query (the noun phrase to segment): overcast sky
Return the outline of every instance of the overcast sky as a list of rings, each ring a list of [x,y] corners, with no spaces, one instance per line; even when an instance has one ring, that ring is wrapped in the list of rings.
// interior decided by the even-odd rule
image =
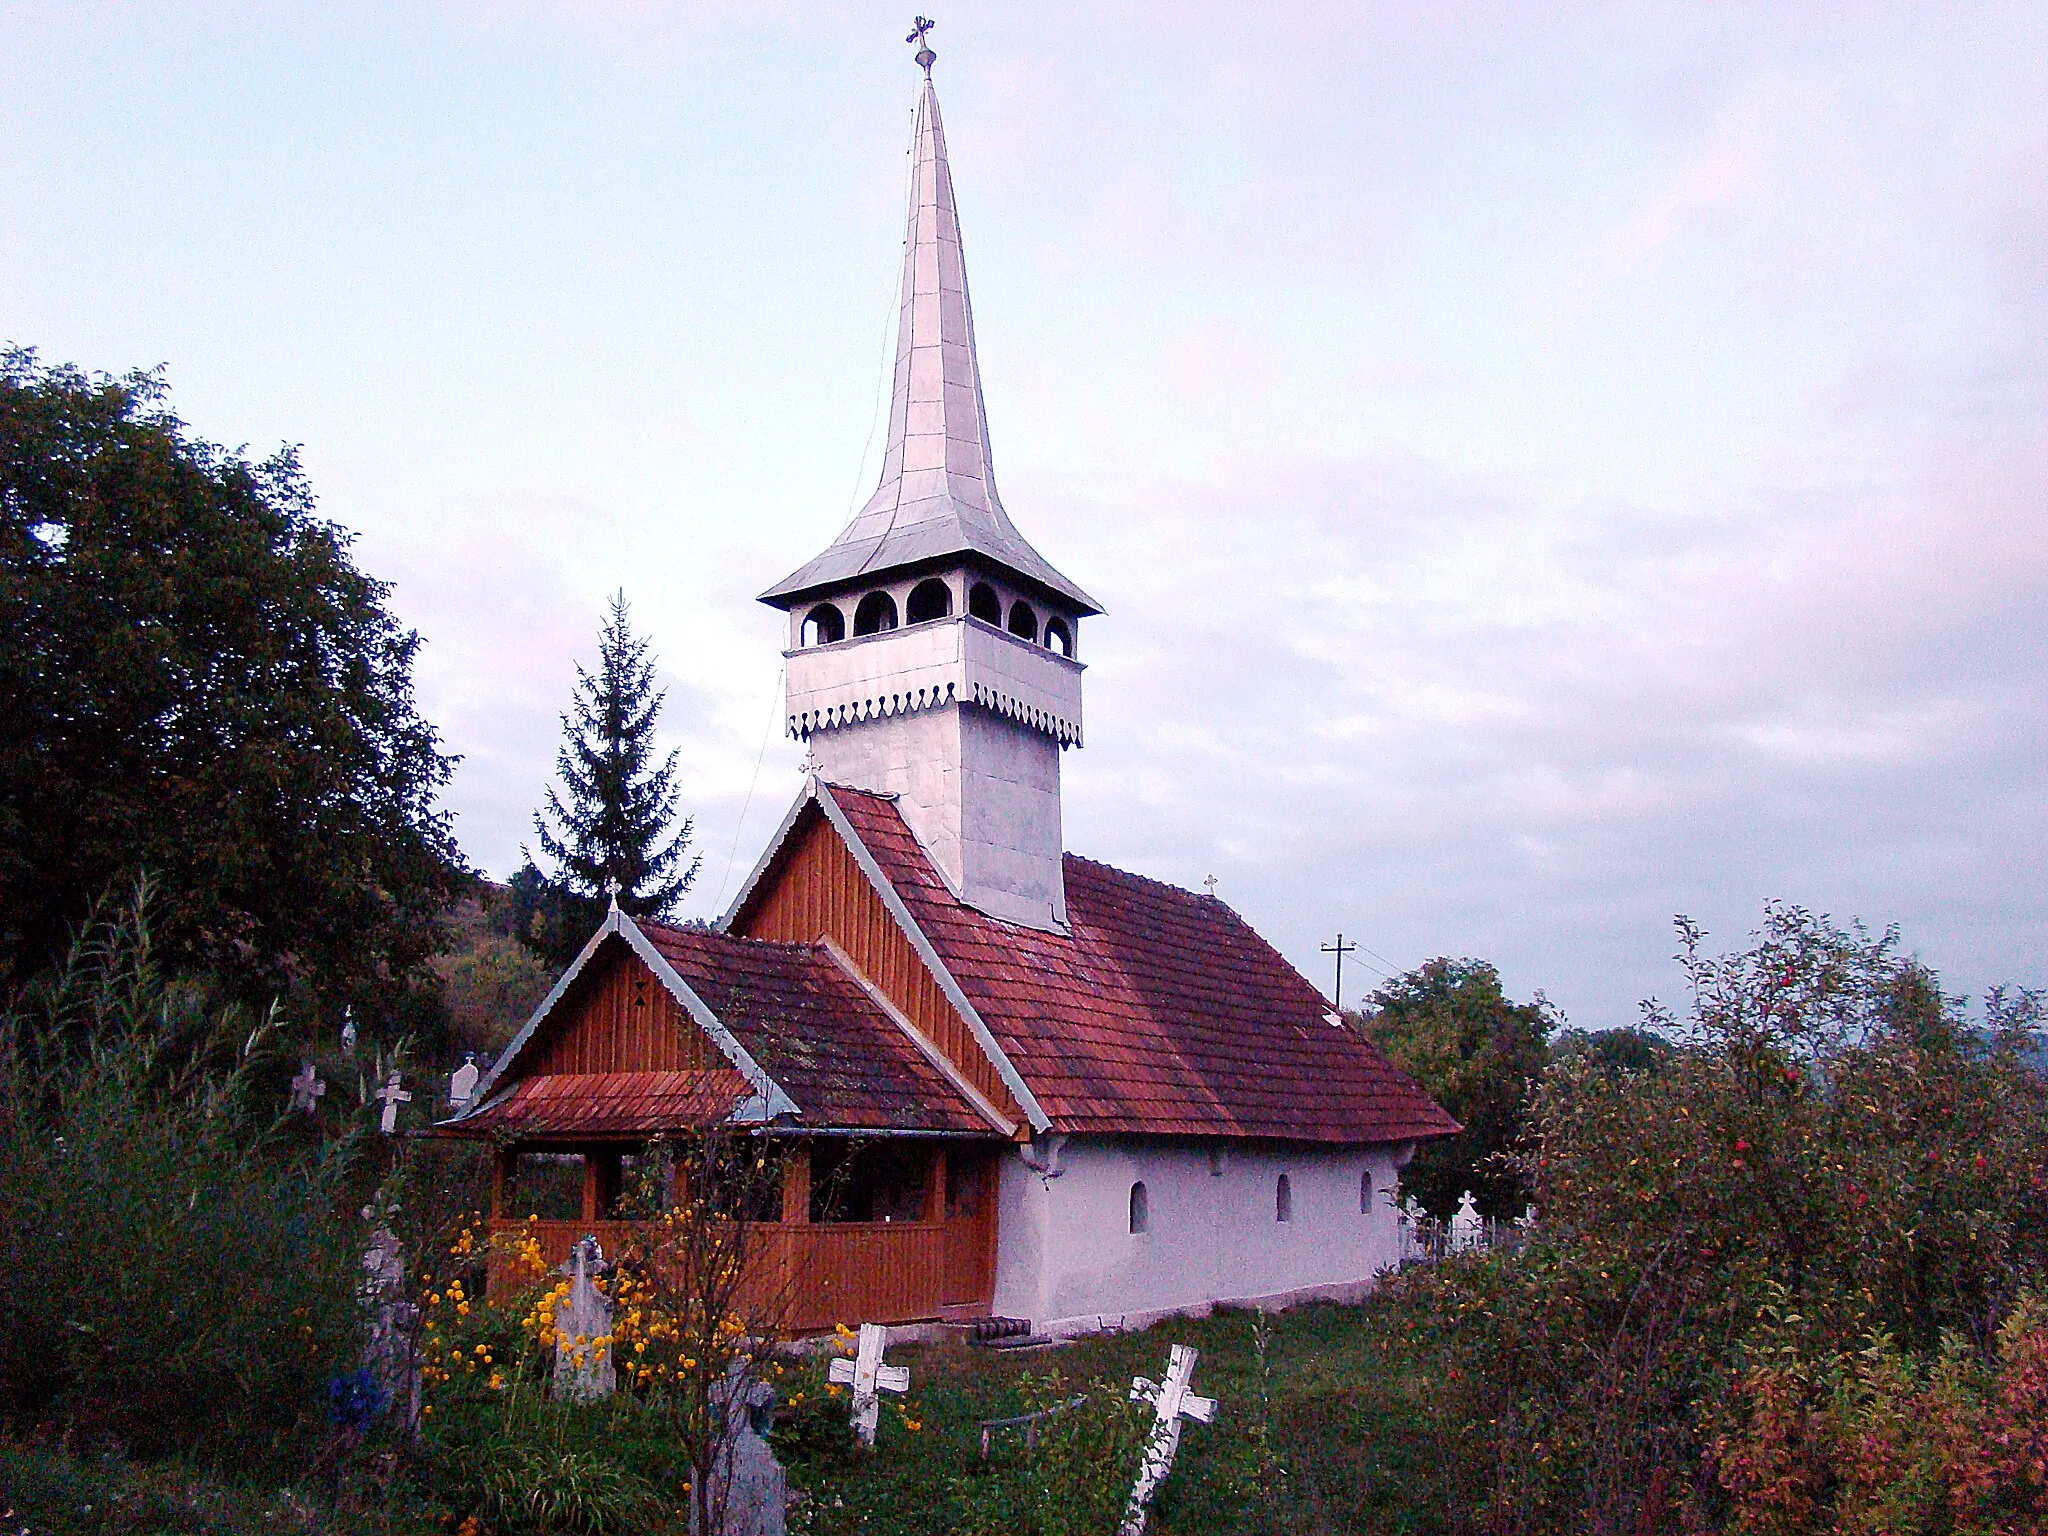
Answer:
[[[1021,531],[1109,611],[1085,626],[1088,746],[1064,759],[1069,847],[1192,888],[1203,878],[1327,988],[1321,944],[1339,929],[1362,943],[1346,991],[1437,954],[1484,956],[1587,1028],[1629,1022],[1644,995],[1674,996],[1673,913],[1739,941],[1771,897],[1889,923],[1957,989],[2048,981],[2048,7],[1994,6],[1349,4],[951,7],[934,31],[1000,487]],[[798,788],[799,749],[779,735],[781,618],[751,599],[833,537],[879,470],[914,83],[906,8],[842,4],[77,5],[0,3],[0,336],[94,370],[166,364],[176,406],[198,434],[260,452],[297,442],[322,504],[423,637],[420,701],[463,761],[448,798],[471,859],[500,877],[516,866],[606,594],[622,586],[658,652],[704,864],[690,912],[720,911]]]

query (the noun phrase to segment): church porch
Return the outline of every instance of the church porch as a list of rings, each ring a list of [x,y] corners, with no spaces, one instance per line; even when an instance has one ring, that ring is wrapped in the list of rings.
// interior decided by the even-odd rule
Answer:
[[[748,1220],[749,1267],[792,1335],[826,1331],[837,1323],[901,1323],[987,1314],[994,1287],[997,1145],[982,1137],[846,1137],[813,1135],[746,1138],[781,1168],[777,1186]],[[561,1268],[580,1237],[595,1235],[609,1257],[632,1245],[640,1225],[626,1216],[636,1189],[645,1190],[661,1152],[640,1141],[514,1142],[500,1148],[493,1182],[487,1300],[501,1303],[519,1289],[525,1274],[512,1245],[531,1237],[549,1273]],[[682,1177],[670,1175],[669,1200],[683,1198]]]

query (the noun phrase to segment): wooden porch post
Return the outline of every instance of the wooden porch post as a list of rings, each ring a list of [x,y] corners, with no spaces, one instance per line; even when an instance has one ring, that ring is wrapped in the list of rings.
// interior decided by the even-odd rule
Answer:
[[[599,1219],[602,1200],[602,1190],[599,1160],[601,1154],[595,1151],[584,1151],[583,1156],[583,1176],[581,1200],[581,1220],[586,1223],[593,1223]]]
[[[947,1178],[947,1153],[943,1143],[938,1143],[934,1148],[927,1167],[923,1204],[922,1219],[928,1223],[944,1221]]]
[[[811,1158],[811,1150],[808,1141],[798,1140],[785,1154],[783,1162],[781,1221],[785,1224],[807,1224],[809,1219]]]
[[[490,1217],[493,1222],[504,1220],[506,1216],[505,1202],[508,1189],[516,1180],[517,1146],[508,1146],[498,1148],[493,1161],[493,1172],[490,1202]]]

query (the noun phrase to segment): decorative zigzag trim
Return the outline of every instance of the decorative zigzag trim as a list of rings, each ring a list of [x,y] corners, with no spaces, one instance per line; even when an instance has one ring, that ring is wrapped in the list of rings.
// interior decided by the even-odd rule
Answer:
[[[804,740],[813,732],[942,706],[956,699],[956,685],[947,683],[793,714],[788,717],[788,735]],[[970,702],[1052,736],[1063,746],[1081,744],[1081,730],[1064,718],[977,683]]]

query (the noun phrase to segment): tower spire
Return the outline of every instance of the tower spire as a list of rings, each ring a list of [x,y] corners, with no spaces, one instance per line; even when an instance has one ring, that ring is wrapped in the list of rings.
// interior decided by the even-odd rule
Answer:
[[[823,553],[764,593],[762,601],[788,608],[820,588],[948,556],[975,555],[1055,594],[1085,614],[1099,613],[1099,605],[1049,564],[1018,532],[1003,509],[994,478],[960,231],[941,115],[929,71],[935,56],[924,36],[932,22],[922,16],[907,40],[920,43],[916,60],[926,70],[917,101],[889,431],[879,485],[858,514]]]

